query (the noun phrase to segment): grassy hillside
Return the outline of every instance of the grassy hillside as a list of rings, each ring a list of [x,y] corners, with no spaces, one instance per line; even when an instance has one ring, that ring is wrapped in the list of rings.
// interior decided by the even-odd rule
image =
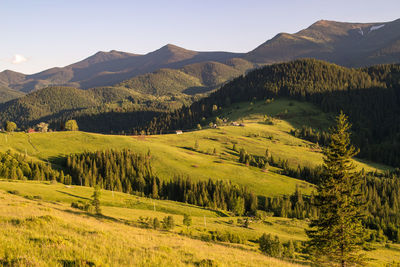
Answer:
[[[148,136],[118,136],[94,134],[81,132],[60,132],[27,134],[23,133],[0,134],[0,150],[5,151],[9,149],[45,161],[49,160],[56,163],[59,158],[72,153],[109,149],[130,148],[134,151],[145,153],[150,149],[155,173],[164,179],[170,179],[177,174],[189,175],[194,179],[206,180],[210,178],[228,180],[248,187],[257,194],[270,196],[293,193],[298,184],[304,193],[310,193],[312,186],[307,183],[279,174],[279,169],[272,167],[267,173],[256,167],[248,167],[238,162],[238,153],[232,150],[233,144],[240,148],[244,148],[250,153],[256,155],[264,155],[267,147],[274,157],[288,160],[290,166],[295,167],[299,164],[303,166],[315,166],[322,163],[322,157],[321,150],[315,147],[313,143],[296,138],[289,133],[293,126],[299,126],[303,123],[328,127],[331,120],[329,114],[324,114],[311,104],[286,100],[278,100],[268,104],[264,102],[244,103],[233,106],[231,110],[227,110],[223,116],[245,123],[245,127],[233,126],[222,126],[217,129],[207,129],[185,133],[180,135],[173,134]],[[285,119],[275,119],[274,125],[267,125],[264,121],[264,115],[276,115],[285,113]],[[385,166],[368,163],[358,162],[358,166],[367,170],[385,169]],[[196,141],[199,149],[194,149]],[[217,154],[213,154],[215,148]]]
[[[234,78],[243,74],[247,71],[255,67],[255,65],[245,60],[237,58],[233,58],[224,63],[214,62],[214,61],[191,64],[185,66],[179,69],[161,69],[151,73],[141,75],[122,82],[116,85],[134,90],[141,93],[153,95],[158,95],[177,94],[182,93],[192,95],[207,92],[216,88],[226,82]]]
[[[14,90],[11,89],[5,86],[2,86],[0,83],[0,103],[10,101],[10,100],[24,96],[24,93]]]
[[[118,86],[129,88],[138,92],[147,94],[156,95],[174,94],[179,93],[187,89],[192,88],[199,88],[204,86],[200,80],[196,77],[189,75],[185,73],[180,70],[170,69],[161,69],[152,73],[141,75],[131,79],[125,81],[117,85]]]
[[[71,202],[89,201],[93,192],[92,188],[76,186],[71,187],[59,184],[32,182],[20,182],[0,180],[0,260],[1,264],[53,266],[65,266],[65,264],[74,264],[81,266],[93,264],[100,266],[117,264],[122,267],[135,265],[146,266],[206,266],[207,261],[217,266],[290,266],[294,264],[266,257],[258,252],[258,244],[254,241],[265,232],[276,235],[283,241],[301,241],[306,239],[304,231],[307,223],[301,220],[272,217],[266,217],[261,220],[252,220],[248,228],[242,226],[237,217],[229,217],[222,213],[172,201],[153,200],[121,193],[101,190],[102,216],[96,216],[78,209],[71,208]],[[378,266],[400,260],[399,246],[392,244],[388,249],[379,244],[373,244],[374,250],[368,252],[368,256],[374,259],[369,264]],[[146,229],[140,219],[146,217],[161,219],[171,214],[176,224],[175,228],[170,231]],[[233,232],[244,241],[240,244],[235,243],[202,241],[211,232]],[[193,223],[189,228],[182,224],[183,214],[191,214]]]
[[[165,203],[167,207],[175,208],[181,211],[177,213],[172,212],[178,225],[172,232],[139,228],[138,221],[139,216],[148,216],[157,217],[161,220],[165,215],[170,214],[170,210],[150,211],[136,206],[145,205],[148,200],[115,193],[115,199],[114,204],[121,201],[117,207],[105,206],[103,210],[104,216],[96,217],[76,209],[70,208],[69,201],[89,197],[91,190],[87,188],[69,190],[62,185],[53,185],[35,184],[35,189],[30,191],[31,184],[0,182],[0,196],[2,200],[0,204],[1,245],[0,260],[1,265],[65,266],[108,266],[112,265],[125,266],[204,266],[208,262],[224,266],[242,265],[247,266],[293,266],[289,263],[266,257],[257,252],[249,245],[228,245],[205,242],[178,234],[183,229],[181,212],[194,212],[195,219],[193,228],[201,228],[200,223],[206,215],[211,229],[218,225],[218,217],[209,212],[172,203]],[[7,194],[4,189],[8,190],[10,184],[14,190],[20,190],[21,194],[32,194],[40,196],[41,200],[31,200],[18,196]],[[110,192],[103,192],[103,198],[114,200]],[[64,194],[70,199],[65,200]],[[159,208],[158,201],[155,208]],[[127,203],[132,206],[127,208]]]

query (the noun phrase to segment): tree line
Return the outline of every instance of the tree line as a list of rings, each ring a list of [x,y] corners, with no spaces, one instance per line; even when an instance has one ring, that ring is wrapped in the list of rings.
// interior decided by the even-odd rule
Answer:
[[[231,211],[238,215],[243,215],[245,214],[254,215],[258,207],[257,200],[257,196],[244,187],[233,184],[228,181],[213,180],[203,181],[194,181],[188,176],[176,176],[169,180],[162,180],[153,173],[151,165],[151,153],[149,152],[145,155],[138,154],[133,152],[128,149],[124,149],[120,151],[112,150],[100,151],[69,155],[65,161],[64,166],[67,172],[71,175],[73,183],[88,186],[93,186],[97,185],[105,189],[146,196],[158,199],[165,199],[178,201],[205,207],[216,208]]]
[[[63,183],[68,184],[72,184],[72,177],[68,174],[64,175],[64,171],[60,171],[53,169],[49,162],[48,164],[30,159],[26,156],[18,153],[14,153],[9,150],[6,152],[0,152],[0,177],[10,179],[27,180],[50,181],[54,180]]]

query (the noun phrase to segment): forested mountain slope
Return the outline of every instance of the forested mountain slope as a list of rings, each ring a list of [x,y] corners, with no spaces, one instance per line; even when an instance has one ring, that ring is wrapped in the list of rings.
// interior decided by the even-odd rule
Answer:
[[[273,65],[258,69],[249,73],[244,77],[240,77],[225,85],[208,97],[197,102],[188,107],[155,119],[144,128],[151,132],[168,131],[180,128],[193,128],[205,118],[218,116],[220,108],[228,107],[233,103],[246,101],[261,100],[279,97],[289,97],[303,101],[309,101],[319,106],[326,112],[338,112],[342,110],[348,114],[353,124],[354,140],[361,149],[361,156],[392,165],[398,165],[400,161],[398,136],[400,131],[400,65],[383,65],[362,69],[350,69],[321,61],[315,60],[298,60],[292,62]]]

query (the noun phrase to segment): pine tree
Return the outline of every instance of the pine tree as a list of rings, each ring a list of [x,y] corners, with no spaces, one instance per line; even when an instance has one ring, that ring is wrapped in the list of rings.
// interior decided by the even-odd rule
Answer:
[[[295,251],[294,244],[292,240],[290,240],[287,245],[287,246],[284,251],[284,255],[286,258],[290,258],[291,259],[295,258]]]
[[[190,215],[186,214],[184,214],[183,223],[184,225],[188,227],[192,225],[192,219]]]
[[[363,257],[360,251],[366,237],[361,220],[363,216],[363,210],[364,206],[360,199],[359,189],[362,182],[361,176],[355,172],[355,166],[350,159],[359,152],[351,145],[350,138],[350,126],[345,115],[342,112],[336,119],[337,125],[331,131],[331,142],[329,146],[324,149],[324,176],[321,182],[318,186],[318,191],[315,201],[320,211],[318,218],[311,221],[310,228],[307,232],[310,239],[308,246],[310,252],[314,260],[322,262],[344,266],[362,264]]]
[[[94,189],[94,192],[92,196],[92,205],[94,206],[96,214],[99,215],[101,215],[100,198],[100,193],[101,195],[100,188],[97,184]]]

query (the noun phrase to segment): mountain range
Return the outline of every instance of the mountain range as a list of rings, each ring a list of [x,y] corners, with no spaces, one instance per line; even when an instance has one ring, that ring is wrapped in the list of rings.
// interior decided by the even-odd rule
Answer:
[[[201,52],[189,50],[170,44],[144,55],[133,54],[119,51],[99,52],[79,62],[60,68],[52,68],[32,75],[28,75],[8,70],[0,72],[0,102],[4,102],[42,88],[50,86],[66,86],[84,89],[116,85],[139,91],[147,94],[160,95],[178,92],[191,95],[205,92],[217,88],[225,82],[261,65],[288,61],[300,58],[314,58],[324,60],[348,67],[357,67],[387,63],[400,63],[400,19],[391,22],[373,23],[349,23],[321,20],[313,24],[309,27],[294,34],[281,33],[247,53],[213,52]]]

